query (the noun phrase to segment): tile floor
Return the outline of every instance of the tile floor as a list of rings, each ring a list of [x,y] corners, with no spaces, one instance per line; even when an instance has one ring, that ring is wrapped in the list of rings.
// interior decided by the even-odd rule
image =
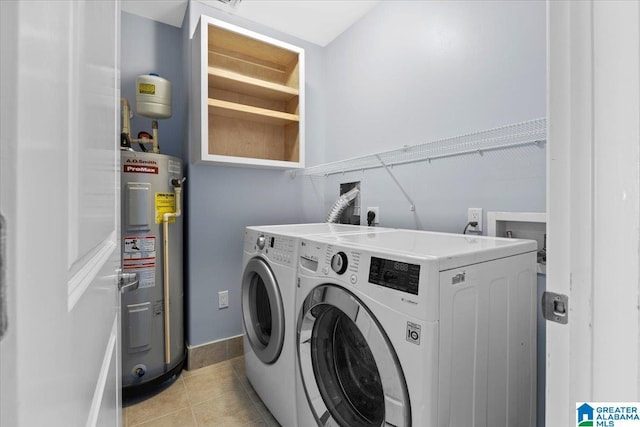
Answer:
[[[156,427],[249,426],[280,427],[264,405],[246,378],[243,356],[191,371],[184,370],[176,380],[148,399],[136,402],[131,400],[123,404],[123,427]]]

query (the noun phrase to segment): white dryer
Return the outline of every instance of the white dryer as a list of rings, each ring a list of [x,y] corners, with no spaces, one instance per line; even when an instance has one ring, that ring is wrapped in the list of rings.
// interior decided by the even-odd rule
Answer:
[[[296,378],[299,426],[385,426],[490,427],[535,426],[536,344],[536,243],[531,241],[401,230],[378,234],[305,238],[300,241],[296,310],[298,314],[296,339],[297,363]]]
[[[241,301],[243,314],[245,367],[247,378],[270,411],[283,427],[297,426],[297,414],[295,408],[295,314],[294,309],[295,301],[298,241],[303,236],[319,234],[362,233],[380,232],[386,229],[350,225],[320,223],[316,224],[304,224],[248,227],[245,229]]]

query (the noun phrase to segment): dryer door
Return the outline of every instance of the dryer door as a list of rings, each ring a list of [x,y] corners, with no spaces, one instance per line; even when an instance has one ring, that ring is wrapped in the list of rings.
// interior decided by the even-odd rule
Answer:
[[[280,290],[276,279],[271,269],[263,259],[256,257],[249,261],[243,274],[242,291],[242,304],[243,320],[247,337],[252,349],[260,360],[266,364],[274,363],[279,357],[284,341],[284,310]]]
[[[334,285],[322,285],[313,289],[303,303],[298,321],[298,360],[307,399],[319,425],[348,427],[393,425],[398,427],[411,425],[411,412],[406,382],[395,352],[380,324],[362,302],[349,291]]]

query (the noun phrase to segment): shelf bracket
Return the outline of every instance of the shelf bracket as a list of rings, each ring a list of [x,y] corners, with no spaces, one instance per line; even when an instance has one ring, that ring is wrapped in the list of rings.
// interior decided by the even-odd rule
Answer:
[[[410,211],[414,212],[415,210],[415,204],[411,198],[404,189],[400,183],[393,174],[390,169],[381,158],[380,155],[376,154],[376,157],[380,163],[385,169],[392,179],[396,184],[402,193],[409,203],[410,205]]]

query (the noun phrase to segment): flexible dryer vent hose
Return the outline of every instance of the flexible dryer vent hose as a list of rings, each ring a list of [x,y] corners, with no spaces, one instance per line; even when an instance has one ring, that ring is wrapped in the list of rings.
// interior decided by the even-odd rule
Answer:
[[[327,215],[326,222],[329,223],[337,223],[341,214],[348,205],[356,198],[359,193],[359,188],[355,187],[347,192],[341,195],[334,203]]]

